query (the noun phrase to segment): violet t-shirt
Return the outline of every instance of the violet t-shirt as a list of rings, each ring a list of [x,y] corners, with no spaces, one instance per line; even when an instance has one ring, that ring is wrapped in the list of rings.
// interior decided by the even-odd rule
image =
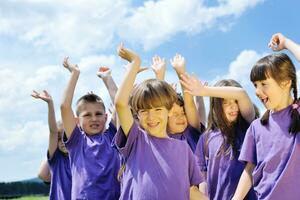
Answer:
[[[53,158],[49,158],[49,154],[47,152],[48,164],[50,169],[51,177],[50,191],[49,198],[51,200],[70,200],[71,198],[71,188],[72,184],[71,179],[71,172],[70,168],[69,157],[67,156],[63,153],[57,148],[52,157]]]
[[[189,125],[188,125],[186,129],[181,133],[171,134],[173,133],[168,133],[168,136],[175,139],[182,140],[186,141],[190,147],[193,153],[194,152],[195,152],[198,141],[201,134],[201,131]],[[205,129],[204,128],[204,127],[201,123],[201,130]]]
[[[195,153],[201,171],[204,175],[206,172],[207,180],[206,178],[209,199],[213,200],[217,200],[230,199],[233,197],[241,175],[244,169],[245,164],[237,160],[238,156],[237,154],[234,158],[234,153],[231,147],[229,147],[229,143],[226,147],[228,151],[220,154],[221,147],[224,142],[224,137],[220,130],[213,131],[209,131],[200,136]],[[241,131],[241,129],[236,129],[237,136],[235,143],[238,151],[237,153],[238,155],[240,150],[243,142],[245,131]],[[252,200],[257,199],[254,192],[252,188],[247,195],[245,199]]]
[[[253,173],[253,181],[254,189],[259,199],[282,200],[300,200],[300,136],[299,132],[295,135],[291,135],[288,130],[291,120],[291,105],[286,108],[277,112],[271,113],[269,117],[269,121],[267,125],[262,125],[259,119],[254,121],[250,126],[246,134],[244,142],[239,159],[239,160],[253,163],[255,166]],[[298,113],[300,109],[298,108]]]
[[[175,200],[189,200],[189,188],[193,185],[197,185],[202,182],[202,178],[199,172],[194,155],[185,141],[182,141],[167,137],[168,138],[160,138],[149,135],[134,122],[129,132],[128,139],[124,134],[121,128],[118,131],[116,137],[116,144],[122,156],[124,157],[126,166],[122,177],[121,192],[120,199],[128,200],[130,199],[137,200],[166,200],[170,199]]]
[[[94,199],[109,200],[118,199],[120,194],[120,185],[117,179],[117,174],[120,167],[120,160],[116,148],[113,148],[111,142],[117,130],[111,122],[108,129],[105,132],[94,135],[88,135],[82,131],[79,127],[76,126],[70,138],[65,144],[69,152],[72,176],[72,199]]]

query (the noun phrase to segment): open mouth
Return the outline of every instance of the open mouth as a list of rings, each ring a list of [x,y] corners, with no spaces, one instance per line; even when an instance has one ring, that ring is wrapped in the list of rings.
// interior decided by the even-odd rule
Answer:
[[[147,126],[150,128],[154,128],[158,126],[159,122],[154,122],[156,123],[152,122],[151,123],[147,123]]]
[[[100,127],[99,124],[92,124],[91,126],[90,124],[90,128],[94,129],[98,129]]]
[[[263,102],[262,103],[266,105],[266,104],[269,100],[267,97],[265,98],[261,99],[263,98],[259,99]]]

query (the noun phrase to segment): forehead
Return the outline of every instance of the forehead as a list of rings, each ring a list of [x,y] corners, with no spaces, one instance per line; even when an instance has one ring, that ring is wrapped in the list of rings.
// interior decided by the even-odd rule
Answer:
[[[184,107],[179,105],[175,103],[174,103],[172,108],[171,111],[174,112],[184,112]]]
[[[78,105],[78,109],[79,113],[88,112],[102,112],[104,113],[105,111],[103,105],[100,103],[96,103],[98,102],[93,103],[85,102],[86,103],[81,103]]]
[[[236,101],[236,99],[226,98],[227,99],[223,99],[223,104],[230,103],[235,103]]]

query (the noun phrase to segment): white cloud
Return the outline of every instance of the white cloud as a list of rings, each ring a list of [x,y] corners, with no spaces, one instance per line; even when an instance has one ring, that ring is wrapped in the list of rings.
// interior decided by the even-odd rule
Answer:
[[[263,0],[250,1],[252,0],[226,0],[219,1],[219,5],[214,7],[206,7],[203,3],[203,1],[191,0],[188,3],[184,0],[164,0],[160,1],[146,1],[143,6],[130,10],[128,16],[119,32],[120,35],[128,40],[137,42],[143,45],[145,49],[149,49],[155,47],[168,40],[174,35],[180,33],[184,33],[193,34],[198,33],[217,24],[218,20],[230,17],[236,17],[242,14],[246,9],[254,7]],[[231,21],[228,26],[221,23],[220,24],[222,30],[227,30],[232,25]]]

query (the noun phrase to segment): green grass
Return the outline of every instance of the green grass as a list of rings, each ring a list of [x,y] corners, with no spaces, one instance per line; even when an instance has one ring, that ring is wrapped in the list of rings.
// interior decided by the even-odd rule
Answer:
[[[47,200],[50,198],[47,196],[25,196],[27,197],[16,198],[13,200]]]

